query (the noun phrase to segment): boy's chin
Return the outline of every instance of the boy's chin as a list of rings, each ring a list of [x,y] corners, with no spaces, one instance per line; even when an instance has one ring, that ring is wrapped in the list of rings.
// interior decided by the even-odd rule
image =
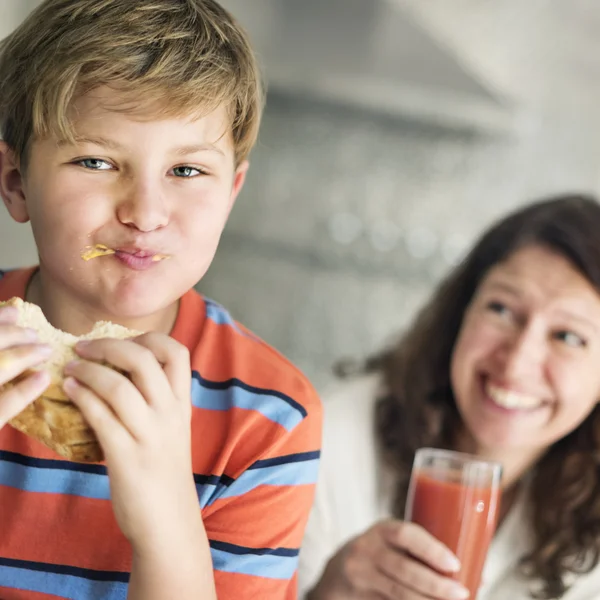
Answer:
[[[105,298],[102,304],[108,315],[112,315],[113,321],[143,319],[151,316],[156,315],[172,306],[179,298],[166,297],[155,294],[151,296],[145,295]]]

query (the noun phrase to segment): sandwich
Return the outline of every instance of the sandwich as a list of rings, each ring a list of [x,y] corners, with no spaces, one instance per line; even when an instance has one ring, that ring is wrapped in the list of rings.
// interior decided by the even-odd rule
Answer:
[[[51,383],[42,395],[9,422],[11,426],[41,442],[61,456],[72,461],[83,462],[100,462],[104,458],[102,450],[94,433],[88,425],[79,409],[69,400],[62,388],[64,380],[64,366],[78,357],[73,348],[78,341],[105,338],[125,339],[139,335],[140,333],[113,323],[104,321],[97,322],[89,333],[81,336],[75,336],[55,328],[47,321],[39,306],[24,301],[19,298],[13,298],[6,302],[0,302],[0,306],[7,305],[16,307],[19,313],[17,325],[33,329],[38,333],[40,342],[50,345],[53,349],[52,357],[32,370],[45,370],[50,374]],[[4,389],[12,384],[8,382]]]

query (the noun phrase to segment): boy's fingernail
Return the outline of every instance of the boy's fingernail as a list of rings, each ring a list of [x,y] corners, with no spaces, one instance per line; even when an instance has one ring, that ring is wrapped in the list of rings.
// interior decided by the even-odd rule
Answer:
[[[30,328],[26,328],[24,331],[27,338],[32,341],[35,341],[39,339],[39,336],[36,330]]]
[[[86,350],[90,344],[90,341],[84,340],[77,342],[75,346],[76,351],[78,351],[82,352]]]
[[[73,372],[71,371],[81,362],[77,360],[72,360],[65,365],[64,369],[65,373]]]
[[[76,388],[77,390],[78,385],[77,381],[73,378],[72,377],[68,377],[64,380],[63,385],[63,389],[67,392],[73,392]]]

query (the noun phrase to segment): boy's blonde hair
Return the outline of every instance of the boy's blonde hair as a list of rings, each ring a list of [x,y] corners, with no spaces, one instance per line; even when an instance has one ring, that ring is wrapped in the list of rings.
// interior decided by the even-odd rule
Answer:
[[[123,93],[132,101],[111,108],[121,111],[146,111],[153,116],[205,115],[223,104],[229,108],[237,165],[246,158],[256,141],[263,105],[263,91],[259,69],[247,37],[233,17],[214,0],[45,0],[13,33],[0,43],[0,131],[5,141],[25,164],[31,140],[48,136],[72,141],[74,133],[68,114],[74,100],[100,86],[108,85]]]

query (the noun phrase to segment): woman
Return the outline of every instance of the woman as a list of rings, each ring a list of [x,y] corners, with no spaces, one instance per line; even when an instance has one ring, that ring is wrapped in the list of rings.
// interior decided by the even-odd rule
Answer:
[[[466,598],[465,590],[447,574],[452,571],[454,555],[419,527],[402,521],[414,451],[423,446],[465,451],[503,464],[503,498],[499,526],[487,558],[478,600],[523,600],[529,598],[588,600],[600,598],[600,359],[600,207],[592,197],[568,196],[536,203],[505,218],[484,235],[462,264],[444,281],[398,345],[369,361],[362,374],[347,381],[324,401],[326,415],[320,480],[300,559],[300,597],[312,600],[406,600]]]

